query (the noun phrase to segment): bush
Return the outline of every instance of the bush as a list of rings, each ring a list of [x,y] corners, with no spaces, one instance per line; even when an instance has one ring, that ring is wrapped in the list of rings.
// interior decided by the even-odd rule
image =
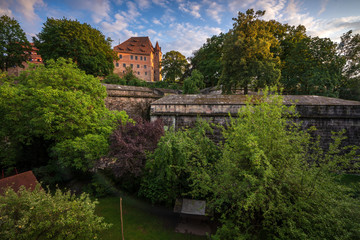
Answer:
[[[110,225],[103,222],[103,218],[96,216],[94,212],[97,201],[91,201],[87,195],[83,194],[77,197],[68,192],[62,193],[59,189],[55,191],[54,195],[47,191],[42,190],[39,185],[32,191],[22,188],[16,193],[10,188],[5,191],[5,195],[0,197],[0,239],[17,240],[40,239],[56,239],[60,240],[73,239],[96,239],[100,232],[110,227]]]
[[[281,96],[270,96],[265,93],[264,97],[250,99],[246,107],[240,109],[238,118],[232,120],[227,129],[223,132],[225,140],[222,155],[215,164],[214,174],[211,178],[211,190],[215,194],[208,199],[209,205],[221,215],[222,226],[218,230],[213,239],[357,239],[360,235],[360,213],[359,200],[353,197],[355,192],[351,189],[340,184],[336,173],[347,167],[349,162],[356,158],[356,150],[352,148],[340,149],[341,136],[334,136],[334,143],[330,145],[329,150],[324,153],[319,146],[319,140],[313,143],[309,133],[301,130],[300,125],[294,123],[289,119],[295,111],[294,106],[287,107],[282,104],[283,100]]]
[[[199,93],[201,89],[205,87],[204,78],[204,77],[201,72],[197,70],[193,70],[190,77],[189,77],[184,80],[183,89],[183,93],[186,94],[194,94]]]
[[[112,74],[108,75],[104,80],[104,83],[111,84],[126,85],[126,80],[125,80],[118,75],[116,74]]]
[[[218,147],[205,135],[212,132],[212,130],[207,122],[199,120],[194,128],[176,132],[172,129],[166,132],[159,142],[157,147],[153,153],[148,155],[145,170],[145,174],[142,180],[139,195],[149,199],[154,203],[164,203],[170,206],[178,197],[187,196],[197,198],[205,198],[209,193],[205,191],[197,191],[201,188],[203,190],[206,188],[207,180],[211,174],[209,170],[214,162],[218,159],[219,153]]]
[[[110,148],[108,156],[101,159],[97,164],[99,168],[105,168],[111,171],[116,178],[133,190],[138,187],[136,183],[139,183],[139,180],[142,175],[145,164],[147,153],[154,151],[160,138],[164,133],[162,121],[158,120],[153,122],[149,122],[142,119],[138,119],[135,124],[128,122],[124,124],[119,124],[118,128],[113,133],[110,138]],[[132,182],[135,186],[130,186]],[[122,187],[127,187],[123,185]]]

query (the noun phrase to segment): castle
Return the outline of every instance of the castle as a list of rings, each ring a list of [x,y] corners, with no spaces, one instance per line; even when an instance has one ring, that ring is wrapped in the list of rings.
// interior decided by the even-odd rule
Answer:
[[[127,67],[131,67],[135,75],[139,78],[145,81],[149,82],[160,81],[162,80],[161,73],[161,65],[162,52],[157,41],[154,48],[149,38],[150,37],[131,37],[131,38],[120,44],[114,47],[114,51],[116,52],[119,59],[114,61],[114,73],[122,76],[125,72]]]

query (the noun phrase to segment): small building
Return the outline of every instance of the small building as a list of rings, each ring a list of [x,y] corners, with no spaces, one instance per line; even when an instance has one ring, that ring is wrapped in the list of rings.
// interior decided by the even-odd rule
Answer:
[[[131,38],[113,48],[119,58],[119,60],[114,61],[114,73],[122,76],[125,72],[127,67],[131,67],[134,73],[138,78],[148,82],[162,81],[161,74],[161,64],[162,52],[157,41],[154,48],[149,38],[150,37],[131,37]]]

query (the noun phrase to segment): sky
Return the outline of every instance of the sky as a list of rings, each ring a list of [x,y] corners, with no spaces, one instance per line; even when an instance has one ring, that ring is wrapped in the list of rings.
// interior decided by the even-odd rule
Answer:
[[[206,0],[134,0],[130,1],[122,0],[0,0],[0,15],[7,15],[13,17],[18,21],[30,40],[41,31],[43,24],[47,18],[67,18],[90,24],[94,28],[100,30],[106,37],[110,37],[113,41],[113,47],[133,36],[149,36],[153,46],[158,41],[163,53],[173,50],[178,51],[187,57],[189,57],[206,42],[206,39],[221,32],[225,33],[232,28],[233,22],[232,18],[236,17],[239,11],[245,13],[247,9],[262,10],[266,11],[264,19],[268,20],[272,19],[295,26],[301,24],[305,26],[309,35],[329,38],[336,42],[340,42],[340,36],[351,29],[355,33],[360,33],[360,0],[218,0],[214,1]]]

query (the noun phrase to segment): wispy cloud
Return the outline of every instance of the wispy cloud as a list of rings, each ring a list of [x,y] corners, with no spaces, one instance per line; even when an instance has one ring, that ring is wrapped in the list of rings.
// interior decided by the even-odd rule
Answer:
[[[161,21],[159,19],[155,18],[151,21],[155,24],[158,25],[162,25]]]
[[[163,45],[163,50],[167,52],[167,51],[176,50],[180,52],[187,57],[192,55],[193,51],[201,47],[206,41],[206,39],[221,32],[221,28],[195,26],[189,23],[180,24],[179,22],[175,24],[170,24],[170,28],[167,32],[167,37],[171,39]]]
[[[179,2],[179,9],[182,11],[190,14],[196,18],[200,18],[201,16],[200,12],[201,6],[199,3],[195,2],[189,2],[191,1],[184,2],[180,1],[182,2]]]
[[[329,0],[321,0],[321,8],[319,12],[318,11],[318,15],[320,15],[324,12],[325,12],[327,5]]]
[[[35,12],[35,7],[38,7],[45,6],[45,2],[44,4],[43,0],[17,0],[16,3],[15,7],[17,11],[18,12],[22,14],[27,20],[32,22],[33,21],[39,19],[38,15]]]
[[[135,0],[138,5],[140,9],[145,9],[149,8],[151,4],[150,0]]]
[[[203,5],[205,6],[209,6],[206,10],[207,15],[211,18],[215,20],[218,24],[220,24],[222,19],[221,14],[223,11],[224,13],[224,7],[216,2],[214,1],[207,0],[203,0]]]

